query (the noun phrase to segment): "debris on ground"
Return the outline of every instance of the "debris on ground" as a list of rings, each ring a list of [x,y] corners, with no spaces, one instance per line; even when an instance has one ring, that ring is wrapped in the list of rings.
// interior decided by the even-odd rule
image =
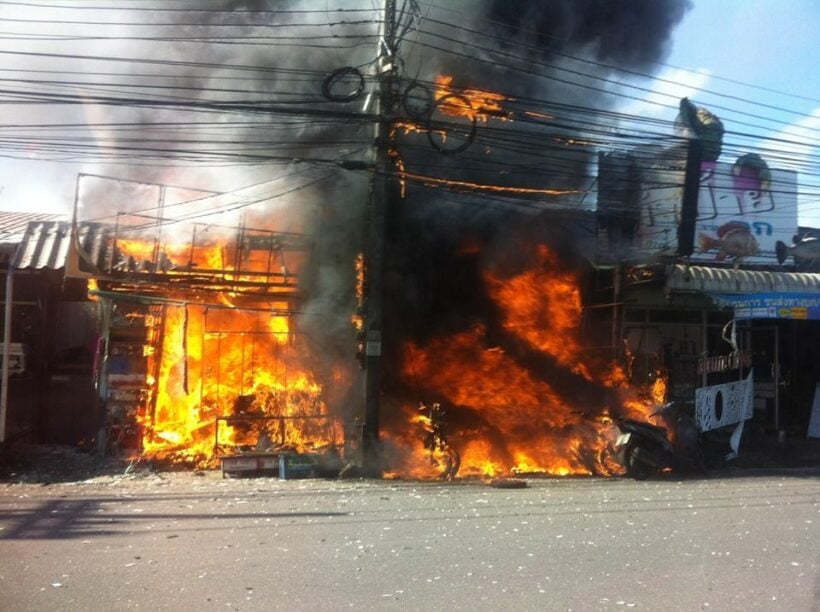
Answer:
[[[114,457],[101,455],[82,448],[66,445],[54,445],[19,443],[3,448],[0,454],[0,481],[21,483],[44,484],[67,482],[79,482],[103,476],[136,476],[145,471],[145,466],[140,467],[130,462]]]
[[[525,480],[517,478],[502,477],[500,478],[495,478],[489,481],[489,486],[495,488],[513,489],[526,488],[528,485]]]

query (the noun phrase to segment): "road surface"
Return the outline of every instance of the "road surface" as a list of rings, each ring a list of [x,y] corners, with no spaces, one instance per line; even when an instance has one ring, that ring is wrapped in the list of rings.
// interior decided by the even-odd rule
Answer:
[[[85,482],[47,485],[0,484],[0,609],[5,610],[482,610],[820,610],[820,476],[805,471],[770,475],[637,482],[626,479],[527,480],[527,489],[493,488],[478,482],[448,484],[371,481],[221,479],[217,473],[97,477]]]

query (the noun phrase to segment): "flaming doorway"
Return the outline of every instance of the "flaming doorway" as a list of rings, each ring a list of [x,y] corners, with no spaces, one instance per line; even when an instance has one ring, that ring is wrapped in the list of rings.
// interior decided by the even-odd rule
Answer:
[[[339,422],[329,411],[326,399],[334,382],[319,384],[310,368],[309,340],[294,328],[294,318],[279,304],[240,309],[211,304],[179,303],[142,304],[105,297],[103,305],[111,314],[103,373],[110,450],[137,452],[147,458],[190,465],[207,465],[220,455],[252,451],[338,453],[340,447]]]
[[[221,454],[252,450],[302,452],[324,450],[337,444],[336,421],[328,412],[322,387],[304,365],[305,337],[293,330],[291,317],[275,309],[243,310],[197,305],[172,306],[164,304],[162,315],[152,320],[160,329],[148,335],[162,340],[148,352],[149,391],[140,421],[143,425],[142,448],[144,453],[156,457],[175,457],[204,461]]]

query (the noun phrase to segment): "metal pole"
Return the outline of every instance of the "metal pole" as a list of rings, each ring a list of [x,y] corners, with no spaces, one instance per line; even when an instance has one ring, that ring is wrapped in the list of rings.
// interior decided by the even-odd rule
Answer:
[[[98,413],[99,432],[97,449],[99,453],[105,454],[108,447],[108,404],[110,357],[110,345],[112,318],[114,303],[112,299],[107,297],[100,297],[100,319],[103,352],[100,356],[100,362],[95,376],[97,376],[97,400],[102,408]]]
[[[709,353],[708,340],[708,314],[706,310],[702,310],[701,313],[702,339],[701,356],[704,358],[708,357]],[[701,386],[706,388],[708,380],[706,370],[704,366],[701,379]]]
[[[779,433],[781,425],[780,422],[780,409],[779,376],[780,371],[779,338],[779,325],[774,325],[774,364],[773,373],[774,395],[775,421],[775,431]]]
[[[620,313],[619,308],[619,304],[621,289],[621,266],[618,262],[613,269],[613,291],[611,333],[611,344],[612,358],[617,360],[620,346],[618,335],[619,333],[618,326]]]
[[[11,328],[11,316],[13,304],[13,261],[9,261],[6,277],[6,286],[4,314],[3,351],[2,370],[0,373],[0,380],[1,384],[0,393],[0,443],[5,442],[6,432],[6,425],[8,405],[8,393],[9,371]]]
[[[367,222],[366,236],[365,341],[364,419],[362,431],[363,469],[369,474],[377,477],[381,472],[378,445],[380,430],[380,395],[383,315],[382,278],[384,261],[385,231],[389,192],[390,174],[389,143],[394,92],[396,27],[395,28],[396,5],[395,0],[385,0],[384,10],[383,33],[379,50],[378,75],[380,82],[380,95],[378,101],[378,122],[376,128],[376,172],[374,176]]]
[[[164,186],[159,187],[158,199],[157,228],[153,253],[153,272],[157,273],[161,272],[160,267],[161,241],[162,237],[162,226],[164,214],[165,196],[166,190]]]

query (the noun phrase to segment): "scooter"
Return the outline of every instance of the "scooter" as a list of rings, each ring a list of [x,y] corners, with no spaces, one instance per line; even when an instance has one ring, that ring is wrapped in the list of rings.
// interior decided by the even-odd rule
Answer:
[[[659,416],[674,429],[674,443],[670,439],[666,428],[633,419],[621,419],[616,421],[619,431],[614,446],[616,457],[626,471],[626,475],[638,480],[644,480],[650,476],[673,470],[705,472],[697,427],[690,417],[670,403],[665,405],[651,416]]]

